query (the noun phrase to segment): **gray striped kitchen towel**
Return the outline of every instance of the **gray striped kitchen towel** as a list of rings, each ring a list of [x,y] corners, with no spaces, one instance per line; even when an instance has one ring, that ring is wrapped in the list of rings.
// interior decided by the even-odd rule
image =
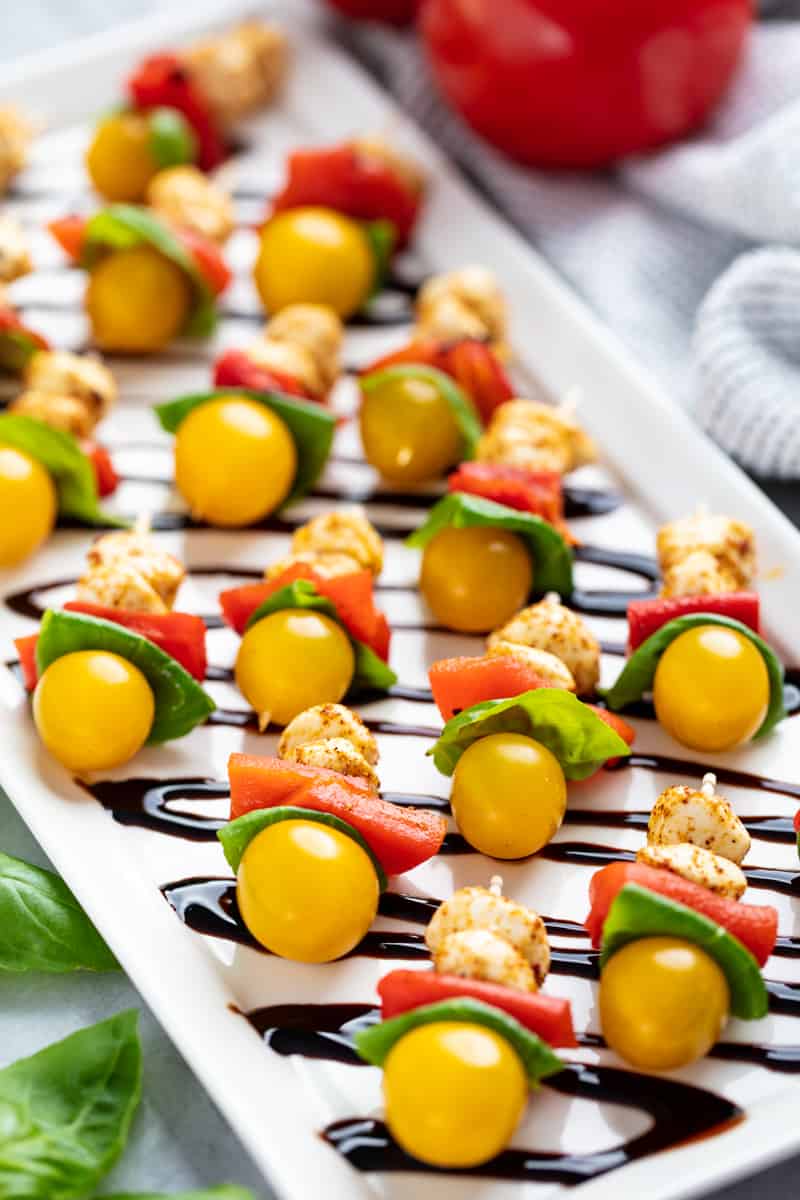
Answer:
[[[518,226],[655,373],[676,400],[690,408],[703,427],[748,469],[764,477],[800,478],[800,21],[783,19],[758,25],[732,91],[701,136],[652,156],[625,162],[614,173],[590,175],[539,172],[514,166],[479,140],[438,100],[411,35],[340,25],[338,31],[400,98],[404,106],[456,160],[460,161]],[[782,0],[780,16],[800,16],[799,0]]]

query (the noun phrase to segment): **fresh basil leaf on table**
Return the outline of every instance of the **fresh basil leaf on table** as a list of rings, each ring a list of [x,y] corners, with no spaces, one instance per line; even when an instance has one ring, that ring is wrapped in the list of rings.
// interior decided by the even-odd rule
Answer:
[[[137,1029],[138,1012],[131,1010],[79,1031],[29,1057],[0,1070],[0,1195],[7,1200],[85,1200],[122,1153],[141,1093],[141,1050]]]
[[[64,882],[53,873],[0,852],[0,971],[18,972],[33,971],[61,973],[77,970],[109,971],[118,969],[118,963]]]

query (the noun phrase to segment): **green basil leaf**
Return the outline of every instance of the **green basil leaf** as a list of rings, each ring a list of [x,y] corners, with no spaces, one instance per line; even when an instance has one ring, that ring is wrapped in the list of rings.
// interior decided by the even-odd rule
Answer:
[[[355,659],[354,675],[350,691],[375,689],[386,690],[398,681],[396,674],[372,649],[350,635],[340,618],[333,602],[319,593],[311,580],[298,579],[276,591],[256,609],[247,622],[246,630],[250,628],[257,622],[273,613],[293,608],[308,609],[319,612],[336,621],[346,632],[354,649]]]
[[[0,852],[0,971],[19,972],[31,971],[62,973],[77,970],[109,971],[118,969],[118,963],[64,882],[55,874]]]
[[[440,737],[427,754],[432,755],[436,768],[444,775],[451,776],[460,757],[473,742],[490,734],[509,732],[531,737],[548,748],[558,760],[567,780],[581,780],[592,774],[609,759],[630,755],[630,749],[623,739],[572,693],[555,688],[539,688],[509,699],[483,701],[468,708],[447,721]]]
[[[380,219],[362,223],[362,228],[368,240],[375,264],[374,276],[369,298],[375,296],[382,288],[387,276],[397,240],[397,231],[394,223],[386,219]]]
[[[96,478],[92,465],[72,435],[50,427],[41,421],[15,413],[2,413],[0,417],[0,444],[12,446],[40,462],[52,477],[57,492],[59,516],[76,519],[91,525],[128,527],[129,522],[106,512],[98,502]]]
[[[11,373],[18,373],[23,370],[32,356],[40,347],[34,337],[24,329],[0,329],[0,370]]]
[[[479,1024],[494,1031],[507,1040],[520,1058],[531,1087],[535,1089],[540,1081],[563,1070],[565,1064],[545,1042],[505,1012],[476,999],[466,997],[449,999],[414,1009],[356,1033],[354,1040],[356,1049],[360,1056],[372,1065],[382,1067],[395,1044],[410,1031],[421,1026],[442,1021]]]
[[[296,806],[284,805],[250,811],[230,822],[216,833],[222,845],[226,859],[234,872],[238,872],[241,860],[248,845],[264,829],[279,822],[289,820],[304,820],[313,821],[335,829],[349,837],[359,845],[369,857],[375,869],[381,891],[385,891],[388,885],[385,873],[379,861],[361,834],[347,822],[328,812]]]
[[[181,112],[173,108],[159,107],[150,111],[149,116],[150,151],[153,158],[161,169],[193,162],[197,159],[197,140],[193,130]]]
[[[45,612],[41,624],[36,649],[36,662],[40,677],[52,662],[72,652],[86,650],[108,651],[127,659],[143,673],[153,691],[155,703],[155,715],[148,742],[158,743],[182,737],[207,718],[216,706],[211,698],[191,675],[173,658],[147,639],[135,632],[109,621],[70,611],[50,609]]]
[[[714,921],[687,906],[651,891],[635,883],[628,883],[620,890],[612,903],[604,923],[600,961],[601,969],[615,953],[628,943],[646,937],[671,936],[696,944],[715,960],[725,975],[730,993],[732,1014],[742,1019],[760,1019],[768,1013],[768,997],[763,978],[756,959],[736,937]]]
[[[130,1124],[141,1095],[141,1050],[137,1030],[138,1014],[133,1009],[80,1031],[0,1071],[0,1195],[10,1200],[85,1200],[118,1158],[127,1140]]]
[[[292,489],[283,504],[288,504],[304,496],[316,482],[328,459],[336,426],[336,419],[332,413],[319,404],[287,396],[277,392],[262,392],[241,388],[225,388],[186,396],[156,406],[155,411],[162,428],[169,433],[176,433],[180,425],[195,408],[214,400],[228,396],[244,396],[267,407],[285,423],[296,445],[298,466]]]
[[[190,336],[207,337],[213,332],[216,324],[215,299],[196,263],[167,225],[147,209],[127,204],[113,204],[98,212],[88,221],[84,236],[81,264],[89,270],[109,250],[125,249],[144,244],[151,246],[181,269],[187,277],[192,289],[192,305],[183,332]]]
[[[196,1191],[176,1193],[135,1193],[115,1194],[102,1197],[102,1200],[256,1200],[255,1196],[249,1189],[229,1184],[213,1188]]]
[[[462,446],[460,461],[473,459],[481,432],[481,424],[470,397],[449,375],[431,366],[408,363],[386,367],[362,376],[359,381],[362,391],[366,394],[394,381],[408,379],[421,379],[432,384],[448,404],[461,434]]]
[[[454,492],[443,497],[431,510],[425,523],[407,539],[407,545],[416,548],[424,548],[442,529],[484,526],[501,529],[518,534],[527,546],[534,564],[534,592],[540,594],[553,591],[566,598],[573,590],[572,568],[573,552],[562,536],[553,526],[534,514],[524,513],[487,499],[463,493]]]
[[[671,643],[682,634],[697,626],[715,625],[734,630],[750,640],[762,656],[768,673],[770,698],[766,715],[753,740],[766,736],[787,715],[784,705],[784,669],[772,648],[749,627],[733,618],[711,613],[693,613],[684,615],[666,623],[639,646],[628,660],[613,686],[602,692],[610,709],[617,711],[640,699],[651,690],[660,657]]]

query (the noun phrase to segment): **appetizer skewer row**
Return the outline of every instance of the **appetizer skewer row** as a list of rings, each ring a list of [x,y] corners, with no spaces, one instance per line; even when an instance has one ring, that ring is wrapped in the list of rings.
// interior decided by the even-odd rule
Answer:
[[[405,872],[434,856],[442,844],[446,827],[445,819],[434,813],[404,809],[380,798],[373,779],[299,761],[301,747],[317,745],[321,757],[349,768],[354,755],[366,763],[377,761],[377,747],[370,733],[353,713],[338,706],[329,705],[301,714],[280,740],[283,759],[233,754],[230,759],[231,822],[218,833],[229,863],[237,874],[237,901],[242,920],[258,942],[276,955],[304,962],[328,962],[351,952],[363,938],[375,918],[380,893],[387,887],[387,875]],[[354,754],[347,755],[348,742]]]
[[[111,201],[141,201],[159,170],[194,162],[205,172],[217,167],[227,155],[227,134],[232,122],[271,101],[286,72],[287,50],[284,35],[274,27],[253,19],[225,33],[198,42],[177,53],[163,52],[145,58],[127,81],[127,105],[102,118],[85,156],[91,181],[100,193]]]
[[[419,1160],[438,1167],[464,1168],[488,1162],[508,1145],[523,1114],[530,1089],[564,1067],[551,1046],[576,1046],[569,1000],[543,995],[538,991],[548,971],[550,956],[546,930],[538,914],[501,895],[502,881],[496,876],[488,888],[464,887],[439,906],[425,933],[433,961],[433,971],[392,971],[378,984],[383,1021],[356,1034],[356,1051],[369,1063],[382,1067],[386,1122],[398,1145]]]
[[[638,1069],[663,1070],[687,1065],[710,1052],[730,1014],[743,1020],[761,1019],[768,1013],[767,992],[759,969],[773,950],[777,935],[777,912],[772,906],[743,904],[740,899],[747,885],[739,864],[750,846],[750,838],[727,800],[716,794],[716,777],[709,772],[698,790],[688,786],[671,786],[656,800],[649,823],[647,845],[638,852],[636,863],[614,863],[595,874],[590,885],[591,911],[585,923],[595,946],[601,949],[599,1007],[603,1033],[609,1046]]]
[[[155,412],[163,429],[175,435],[175,483],[195,518],[222,527],[246,526],[260,521],[285,504],[302,496],[312,487],[326,463],[334,434],[335,418],[320,405],[278,392],[220,388],[209,392],[183,397],[156,407]]]
[[[268,321],[260,338],[245,349],[225,351],[215,362],[214,386],[218,388],[240,388],[269,392],[276,391],[306,399],[324,402],[340,373],[340,355],[344,331],[339,317],[327,306],[316,304],[294,304],[286,307]]]
[[[754,738],[766,737],[784,717],[783,668],[772,648],[759,636],[759,597],[745,590],[752,583],[755,565],[754,538],[748,527],[727,517],[699,514],[663,527],[658,536],[659,558],[665,584],[661,599],[637,602],[629,607],[629,658],[615,684],[604,695],[610,708],[620,710],[651,692],[659,723],[678,741],[697,750],[728,751]]]
[[[229,285],[230,273],[216,244],[193,230],[172,224],[154,211],[125,204],[113,204],[89,218],[70,216],[52,223],[49,229],[74,264],[88,271],[85,305],[94,340],[101,349],[126,353],[150,353],[160,350],[179,335],[208,337],[216,323],[215,299]]]
[[[319,704],[336,703],[351,691],[385,691],[397,681],[388,663],[390,632],[385,616],[374,606],[373,579],[382,567],[383,549],[379,536],[359,509],[344,509],[317,517],[295,532],[290,555],[267,568],[265,583],[245,585],[222,593],[219,600],[226,620],[242,637],[234,674],[240,691],[256,711],[261,729],[271,722],[285,726],[303,710]]]

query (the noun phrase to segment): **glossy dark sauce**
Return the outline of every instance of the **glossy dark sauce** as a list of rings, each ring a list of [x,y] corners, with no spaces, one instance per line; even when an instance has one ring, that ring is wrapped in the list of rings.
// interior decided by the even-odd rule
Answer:
[[[200,778],[192,778],[163,782],[150,778],[131,778],[123,780],[110,780],[89,784],[81,784],[120,824],[140,827],[192,841],[215,842],[217,833],[227,822],[223,819],[197,814],[176,811],[169,806],[178,801],[203,801],[224,799],[229,796],[229,783]]]
[[[619,759],[616,764],[607,766],[605,770],[618,771],[636,768],[656,771],[671,775],[699,780],[704,769],[697,763],[671,756],[635,753],[629,756]],[[779,780],[722,766],[715,766],[714,771],[720,785],[737,786],[800,799],[800,783]]]

